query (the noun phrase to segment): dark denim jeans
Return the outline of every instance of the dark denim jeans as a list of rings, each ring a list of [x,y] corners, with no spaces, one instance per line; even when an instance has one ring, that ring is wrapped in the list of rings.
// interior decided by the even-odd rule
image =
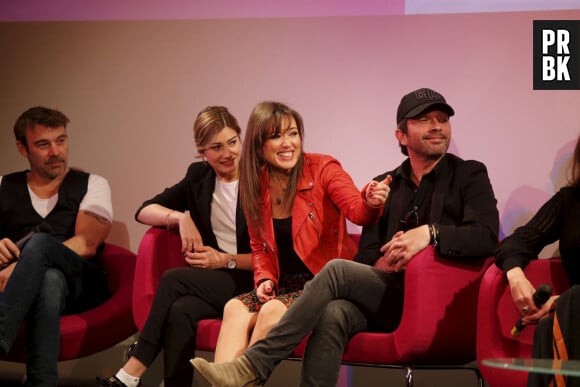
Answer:
[[[43,233],[36,233],[21,250],[20,257],[8,282],[3,293],[0,293],[0,349],[5,352],[9,351],[20,330],[22,323],[26,321],[27,375],[27,386],[57,386],[57,364],[60,336],[60,316],[68,310],[76,312],[89,309],[104,301],[108,296],[106,273],[90,261],[82,258],[50,235]]]

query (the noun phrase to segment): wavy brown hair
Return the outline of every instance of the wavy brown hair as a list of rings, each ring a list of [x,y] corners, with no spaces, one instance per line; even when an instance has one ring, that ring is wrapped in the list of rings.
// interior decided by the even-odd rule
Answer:
[[[250,115],[242,147],[242,155],[240,161],[240,189],[241,201],[248,223],[262,231],[264,224],[261,214],[261,207],[259,201],[262,192],[261,179],[262,171],[268,166],[263,154],[264,143],[273,135],[281,132],[292,118],[295,120],[300,138],[304,139],[304,127],[302,118],[300,114],[286,105],[279,102],[265,101],[256,105]],[[297,183],[302,173],[304,161],[303,149],[301,149],[302,156],[289,174],[290,179],[284,197],[286,203],[292,203],[296,192]]]

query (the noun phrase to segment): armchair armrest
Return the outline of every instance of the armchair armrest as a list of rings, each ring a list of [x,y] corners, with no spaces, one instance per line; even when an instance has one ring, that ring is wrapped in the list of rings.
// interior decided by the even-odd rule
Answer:
[[[111,297],[102,304],[94,308],[78,314],[62,316],[61,321],[61,339],[59,361],[67,360],[86,356],[105,349],[119,342],[134,333],[137,328],[133,323],[131,306],[133,286],[133,277],[136,261],[135,254],[119,246],[106,244],[100,259],[107,271],[109,289]]]
[[[133,285],[133,276],[136,258],[134,253],[124,248],[110,244],[105,244],[105,248],[100,258],[107,271],[108,283],[111,296],[108,300],[92,309],[76,314],[62,316],[60,322],[60,344],[58,360],[63,361],[87,356],[106,349],[125,339],[137,330],[133,322],[133,317],[131,308]],[[8,355],[0,356],[4,360],[22,362],[26,361],[25,329],[22,329]]]
[[[409,262],[406,270],[403,313],[399,326],[393,333],[396,348],[402,361],[417,364],[427,361],[432,365],[435,359],[439,363],[466,363],[475,359],[477,299],[480,282],[486,269],[491,263],[493,259],[453,258],[446,258],[439,255],[432,246],[428,246]]]
[[[492,385],[526,386],[527,373],[521,372],[511,372],[486,366],[481,363],[483,359],[505,357],[531,357],[535,325],[528,326],[516,337],[512,337],[510,332],[520,315],[513,302],[507,280],[502,270],[494,265],[487,270],[481,283],[478,304],[477,344],[477,358],[482,375]],[[532,260],[524,270],[526,276],[535,287],[544,282],[549,283],[554,289],[554,294],[562,294],[569,286],[569,282],[560,258]]]
[[[155,227],[150,227],[143,236],[138,249],[133,290],[133,296],[132,300],[134,321],[138,328],[142,329],[148,316],[161,276],[168,269],[175,267],[186,266],[186,264],[181,253],[181,241],[178,232],[173,230],[167,230]]]

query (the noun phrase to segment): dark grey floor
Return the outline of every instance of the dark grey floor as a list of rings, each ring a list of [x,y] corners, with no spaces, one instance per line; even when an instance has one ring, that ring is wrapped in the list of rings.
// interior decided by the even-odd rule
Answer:
[[[62,377],[58,387],[96,387],[95,376],[108,376],[115,373],[122,364],[124,353],[128,344],[132,342],[131,338],[113,348],[85,358],[59,363],[59,373]],[[401,369],[391,369],[364,367],[343,367],[338,387],[405,387],[405,371]],[[474,372],[469,370],[415,370],[414,375],[414,387],[477,387],[477,379]],[[284,361],[276,369],[265,387],[294,387],[299,385],[301,361]],[[25,371],[24,364],[0,362],[0,387],[21,387],[20,381]],[[160,387],[162,383],[162,366],[159,356],[143,379],[144,387]],[[197,374],[192,387],[209,387],[208,383]],[[201,352],[197,355],[211,359],[213,354]]]

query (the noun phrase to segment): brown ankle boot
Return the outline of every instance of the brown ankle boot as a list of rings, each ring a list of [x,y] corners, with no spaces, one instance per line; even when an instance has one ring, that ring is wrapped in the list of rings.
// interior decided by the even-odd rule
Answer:
[[[253,367],[245,356],[243,356],[232,361],[221,363],[211,363],[202,358],[195,358],[190,360],[193,366],[213,385],[220,387],[242,387],[261,386],[263,385]]]

